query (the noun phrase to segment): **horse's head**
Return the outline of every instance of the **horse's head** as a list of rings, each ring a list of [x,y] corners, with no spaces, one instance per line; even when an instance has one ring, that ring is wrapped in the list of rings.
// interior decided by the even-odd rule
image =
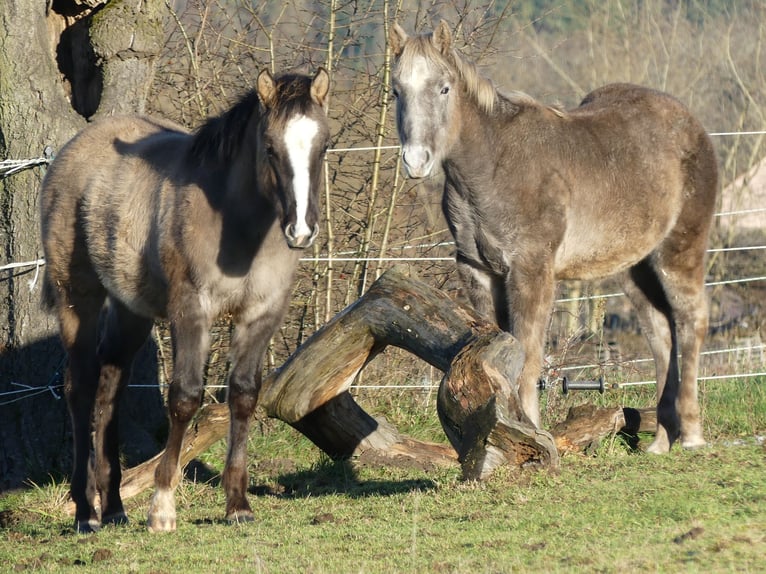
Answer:
[[[396,60],[392,72],[392,88],[397,101],[397,126],[402,149],[402,160],[409,176],[415,178],[428,177],[436,163],[440,163],[452,144],[457,130],[453,123],[456,119],[458,73],[452,63],[451,32],[443,20],[433,34],[411,37],[395,22],[390,30],[390,43]]]
[[[300,75],[285,75],[274,78],[268,70],[263,70],[257,78],[257,93],[266,111],[262,118],[260,155],[273,180],[277,206],[280,213],[281,225],[288,245],[293,248],[306,248],[311,246],[319,231],[319,210],[322,164],[329,141],[329,131],[327,119],[327,96],[329,89],[329,74],[321,67],[313,78]]]

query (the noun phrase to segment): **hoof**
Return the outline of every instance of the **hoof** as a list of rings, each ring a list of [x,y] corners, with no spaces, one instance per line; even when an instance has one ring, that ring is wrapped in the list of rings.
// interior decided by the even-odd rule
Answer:
[[[670,450],[670,446],[666,441],[662,441],[654,440],[646,449],[646,453],[658,455],[667,454]]]
[[[76,534],[92,534],[99,531],[100,527],[98,520],[94,519],[90,519],[88,520],[75,520],[73,528]]]
[[[176,520],[175,516],[150,515],[147,519],[147,527],[148,531],[153,533],[166,532],[172,532],[176,530]]]
[[[233,525],[239,524],[250,523],[254,521],[254,517],[252,512],[248,511],[239,511],[228,514],[225,519],[228,524]]]
[[[127,525],[129,522],[127,515],[123,512],[120,512],[106,517],[102,517],[102,525],[106,526],[107,525]]]
[[[176,514],[174,498],[172,489],[157,489],[154,494],[151,501],[147,518],[147,527],[149,531],[153,533],[162,532],[171,532],[176,530]]]
[[[699,437],[693,437],[695,438],[682,439],[681,444],[682,448],[688,450],[694,450],[703,448],[707,446],[707,442],[703,438]]]

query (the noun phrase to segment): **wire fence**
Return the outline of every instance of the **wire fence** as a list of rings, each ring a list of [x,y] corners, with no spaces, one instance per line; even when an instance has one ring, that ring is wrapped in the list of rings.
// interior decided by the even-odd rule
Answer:
[[[753,359],[747,361],[748,369],[735,373],[700,375],[698,381],[708,381],[730,379],[752,379],[766,376],[766,347],[756,334],[754,338],[756,344],[749,343],[728,348],[704,351],[701,356],[726,355],[736,358],[745,355]],[[409,263],[454,261],[454,256],[395,256],[361,257],[350,252],[300,258],[302,263],[333,262],[358,262]],[[5,406],[22,400],[49,393],[56,399],[60,399],[63,385],[56,381],[60,381],[63,362],[46,386],[31,386],[21,383],[11,382],[12,391],[0,392],[0,406]],[[42,156],[28,159],[0,161],[0,180],[25,170],[49,164],[54,158],[51,147],[46,147]],[[432,391],[439,387],[431,379],[418,384],[354,384],[354,389],[386,389]],[[582,372],[605,369],[605,363],[595,362],[572,365],[549,365],[547,372],[548,378],[555,378],[565,372]],[[45,259],[39,258],[34,260],[8,263],[0,266],[0,272],[35,268],[35,275],[29,282],[30,291],[35,288],[40,269],[45,263]],[[622,297],[625,293],[615,292],[577,297],[567,297],[556,299],[556,304],[591,301]],[[706,287],[711,287],[758,282],[766,282],[766,276],[753,276],[706,282]],[[333,148],[327,153],[349,153],[399,149],[399,145]],[[717,218],[757,214],[763,213],[766,220],[766,206],[739,210],[722,211],[715,214]],[[766,245],[709,248],[708,254],[766,250]],[[608,388],[617,389],[656,384],[653,379],[612,383]],[[652,358],[635,358],[614,362],[614,367],[622,369],[634,365],[653,363]],[[398,248],[402,251],[415,248],[430,249],[455,246],[453,241],[443,241],[431,244],[402,246]],[[712,132],[708,135],[715,137],[766,135],[765,131]],[[129,388],[149,388],[156,389],[158,385],[140,385],[130,384]],[[224,385],[207,385],[208,389],[223,388]]]

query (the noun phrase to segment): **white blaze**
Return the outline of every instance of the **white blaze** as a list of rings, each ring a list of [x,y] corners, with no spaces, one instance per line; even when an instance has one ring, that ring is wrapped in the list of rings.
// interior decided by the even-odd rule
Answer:
[[[416,93],[418,93],[425,88],[429,79],[429,69],[428,65],[423,58],[418,58],[412,62],[410,73],[407,77],[400,77],[400,81],[408,86],[409,89]]]
[[[424,120],[432,112],[429,108],[434,105],[429,94],[423,94],[433,82],[433,76],[424,58],[417,58],[412,62],[411,69],[407,70],[407,74],[401,74],[399,81],[407,95],[407,119],[402,127],[403,133],[399,132],[402,143],[402,158],[409,177],[421,178],[429,175],[434,165],[433,153],[427,142],[427,130],[430,122]]]
[[[296,237],[310,236],[314,231],[307,225],[306,218],[309,202],[310,180],[310,161],[313,141],[320,128],[316,121],[305,116],[300,116],[290,120],[286,127],[284,139],[289,158],[293,171],[293,187],[296,205],[296,220],[294,232]]]

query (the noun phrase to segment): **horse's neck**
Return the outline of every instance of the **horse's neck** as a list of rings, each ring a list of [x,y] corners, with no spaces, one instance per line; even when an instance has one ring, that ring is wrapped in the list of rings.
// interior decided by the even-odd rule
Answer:
[[[509,146],[505,145],[505,139],[514,137],[514,131],[523,131],[522,123],[526,123],[525,114],[532,108],[523,101],[517,101],[498,96],[494,109],[490,112],[481,109],[475,101],[464,101],[457,112],[459,116],[458,129],[449,152],[443,161],[444,171],[464,180],[481,180],[491,175],[495,164],[508,158],[499,157],[506,152]]]
[[[276,217],[277,207],[275,203],[277,193],[272,187],[276,184],[264,177],[260,177],[252,160],[246,157],[237,160],[231,168],[225,174],[226,181],[222,206],[222,210],[230,216],[238,218],[251,218],[266,219],[273,221]]]
[[[465,104],[460,112],[460,120],[449,152],[443,159],[442,163],[447,177],[453,179],[457,185],[464,186],[470,182],[488,171],[487,167],[495,161],[497,151],[495,145],[499,136],[492,115],[479,109],[475,104]]]

